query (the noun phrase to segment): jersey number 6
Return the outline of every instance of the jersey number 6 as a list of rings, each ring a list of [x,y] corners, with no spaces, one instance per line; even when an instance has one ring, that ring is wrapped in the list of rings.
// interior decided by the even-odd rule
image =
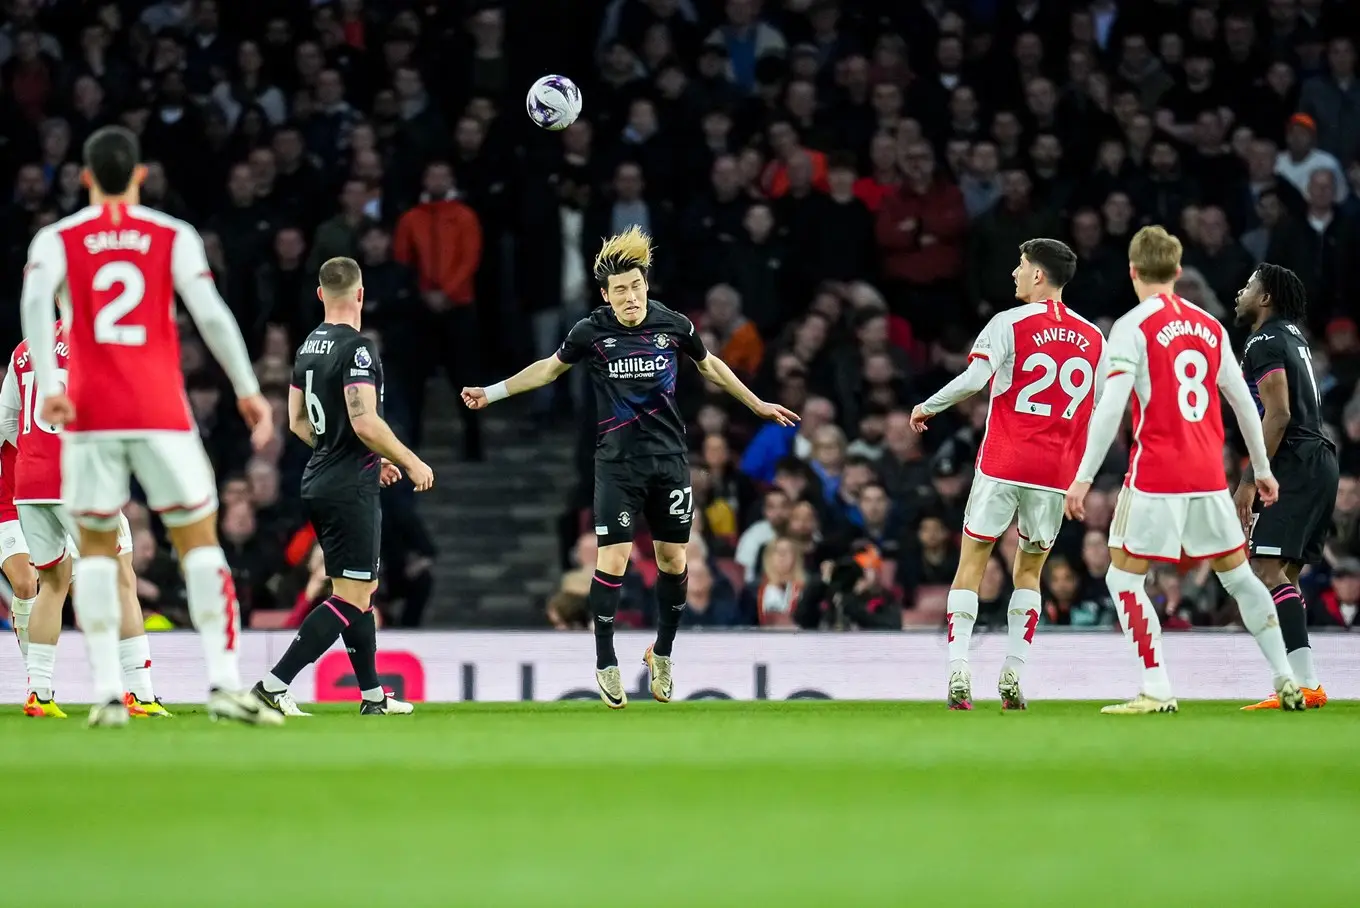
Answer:
[[[326,427],[326,416],[320,400],[313,390],[313,370],[307,370],[305,374],[305,386],[304,393],[307,412],[313,431],[317,435],[324,435]]]

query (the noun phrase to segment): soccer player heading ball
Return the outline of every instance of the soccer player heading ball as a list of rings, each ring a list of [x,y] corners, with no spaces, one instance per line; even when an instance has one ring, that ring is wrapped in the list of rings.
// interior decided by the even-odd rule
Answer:
[[[600,548],[588,599],[593,614],[596,643],[596,678],[603,701],[613,709],[628,703],[613,645],[613,626],[638,514],[645,516],[653,537],[659,570],[656,587],[659,614],[657,639],[643,656],[650,673],[650,690],[657,701],[668,702],[672,694],[672,646],[687,597],[686,546],[691,533],[692,507],[686,426],[675,398],[681,352],[695,362],[701,374],[763,418],[791,427],[800,417],[781,406],[765,402],[750,391],[723,361],[706,349],[689,318],[648,298],[647,274],[652,260],[651,238],[635,227],[607,240],[594,262],[594,275],[606,303],[578,322],[555,354],[492,386],[463,388],[462,399],[469,408],[480,409],[504,398],[545,386],[582,361],[590,371],[600,421],[597,427],[594,522]]]

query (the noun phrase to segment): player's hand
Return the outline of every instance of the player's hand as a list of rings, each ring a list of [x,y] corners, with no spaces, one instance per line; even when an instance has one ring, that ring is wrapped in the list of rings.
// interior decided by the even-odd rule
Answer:
[[[391,485],[402,477],[402,473],[398,467],[388,459],[384,458],[381,460],[380,479],[380,486],[386,487]]]
[[[760,401],[752,411],[762,419],[774,421],[782,426],[791,427],[800,422],[801,418],[794,412],[780,405]]]
[[[432,487],[434,480],[434,475],[432,469],[422,461],[418,460],[413,464],[408,465],[407,474],[417,492],[425,491]]]
[[[476,410],[482,409],[490,405],[487,397],[485,389],[481,387],[464,387],[461,392],[461,398],[464,403],[469,409]]]
[[[75,418],[75,407],[66,393],[50,395],[43,402],[41,409],[41,419],[50,425],[57,426],[64,426]]]
[[[1255,484],[1242,482],[1239,485],[1234,495],[1234,502],[1238,518],[1245,532],[1249,531],[1253,515],[1253,509],[1257,492]]]
[[[1279,494],[1279,485],[1277,480],[1273,477],[1257,478],[1255,484],[1256,489],[1260,497],[1261,502],[1264,507],[1272,506],[1278,500]]]
[[[1089,482],[1074,481],[1066,493],[1064,511],[1067,518],[1080,521],[1084,519],[1085,513],[1085,506],[1084,502],[1091,485]]]
[[[918,433],[923,433],[928,430],[927,423],[932,415],[925,412],[922,405],[917,404],[912,411],[910,421],[911,427]]]
[[[271,405],[260,393],[238,399],[238,410],[250,431],[251,443],[254,450],[259,451],[269,444],[274,435],[274,426]]]

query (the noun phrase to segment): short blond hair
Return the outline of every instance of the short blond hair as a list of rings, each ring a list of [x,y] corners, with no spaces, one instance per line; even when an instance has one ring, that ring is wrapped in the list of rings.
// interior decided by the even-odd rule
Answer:
[[[341,295],[357,287],[361,281],[362,275],[360,267],[354,259],[346,257],[335,257],[324,262],[319,270],[318,280],[323,292],[329,295]]]
[[[652,263],[652,242],[650,236],[635,225],[624,232],[606,240],[594,262],[594,277],[600,286],[607,289],[610,277],[628,272],[635,269],[640,270],[645,276]]]
[[[1141,228],[1134,236],[1129,247],[1129,261],[1140,279],[1148,284],[1168,283],[1174,281],[1180,268],[1183,248],[1179,239],[1167,232],[1165,228],[1153,225]]]

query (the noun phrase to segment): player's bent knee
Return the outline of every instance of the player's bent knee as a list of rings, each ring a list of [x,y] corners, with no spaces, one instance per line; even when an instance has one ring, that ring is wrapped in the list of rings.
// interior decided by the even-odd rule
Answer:
[[[1043,568],[1049,554],[1049,549],[1044,549],[1033,552],[1020,548],[1016,553],[1012,574],[1013,583],[1017,589],[1039,590]]]
[[[21,553],[12,556],[4,561],[0,567],[9,582],[15,598],[28,599],[36,597],[38,580],[36,570],[30,561],[28,553]]]
[[[218,546],[218,540],[216,526],[216,505],[206,513],[195,512],[164,512],[161,517],[172,544],[182,558],[194,549]],[[192,519],[176,523],[176,516],[193,515]]]
[[[1243,564],[1247,561],[1247,556],[1244,549],[1240,548],[1228,554],[1214,559],[1211,563],[1211,567],[1216,573],[1220,573],[1233,570]]]
[[[367,610],[370,606],[372,597],[378,586],[378,580],[366,581],[360,581],[343,578],[332,578],[332,588],[334,595],[353,606],[362,610]]]
[[[959,563],[952,586],[953,589],[975,591],[979,588],[993,545],[964,535],[960,544]]]
[[[1120,570],[1135,574],[1146,574],[1149,568],[1148,560],[1138,558],[1119,548],[1110,548],[1111,565]]]
[[[656,542],[654,546],[656,559],[658,567],[661,571],[671,574],[679,574],[685,571],[687,564],[687,546],[684,544],[668,542]]]
[[[599,546],[597,553],[596,568],[605,573],[615,576],[622,576],[625,572],[631,555],[632,543],[628,542]]]

